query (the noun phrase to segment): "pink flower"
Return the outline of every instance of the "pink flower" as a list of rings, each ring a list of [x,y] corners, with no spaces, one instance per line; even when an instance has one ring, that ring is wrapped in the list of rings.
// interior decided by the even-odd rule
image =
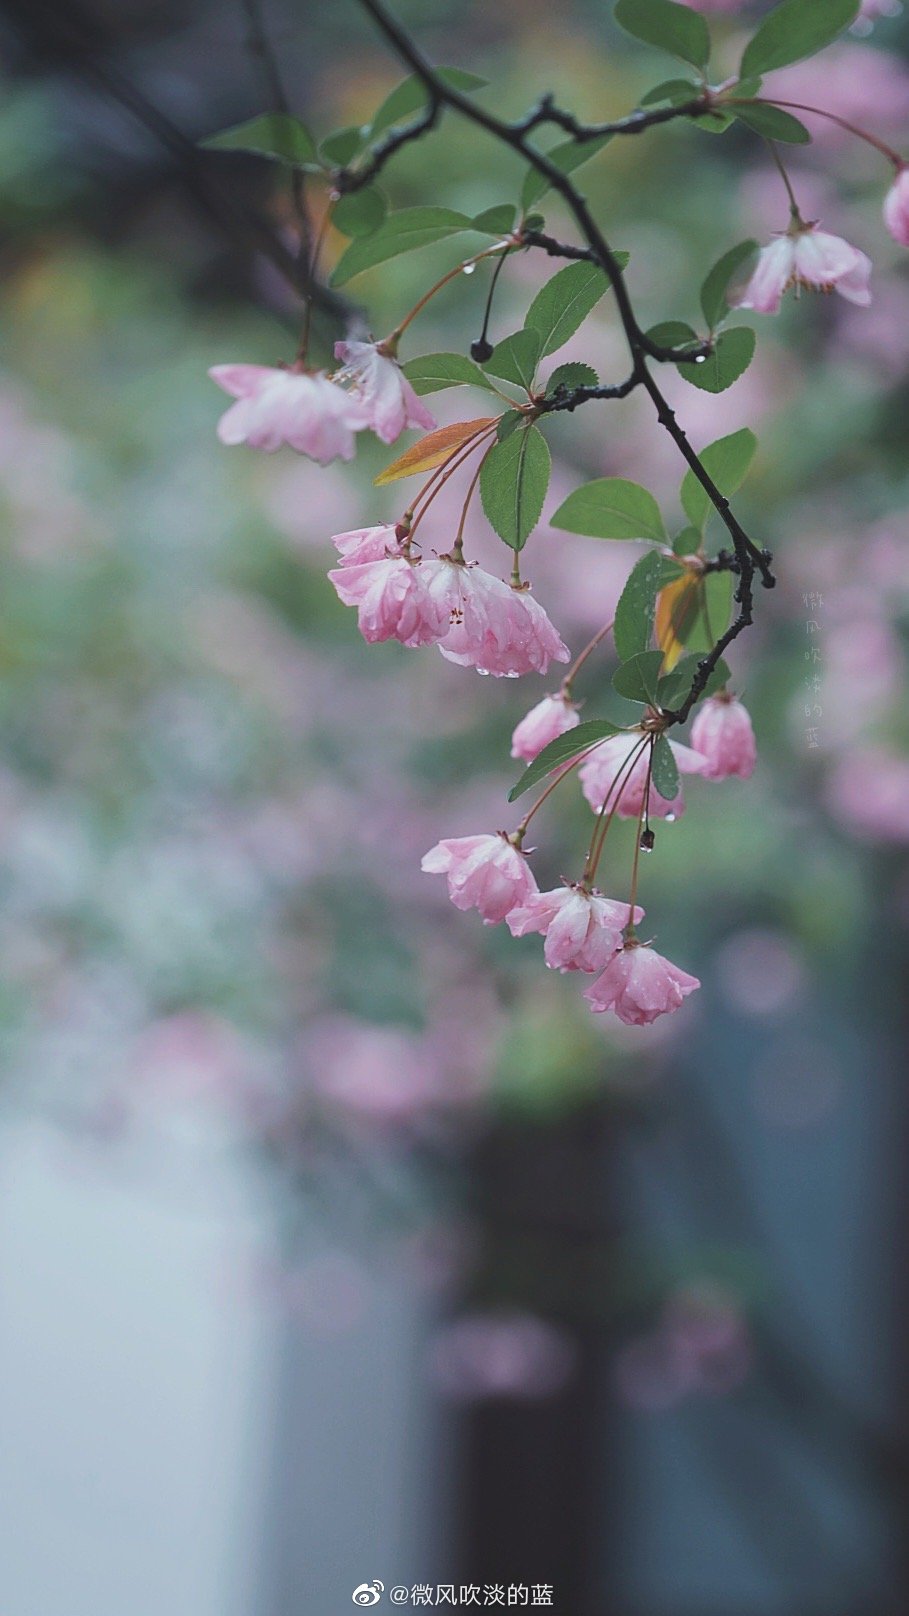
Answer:
[[[439,648],[448,660],[477,669],[480,673],[512,677],[534,671],[545,674],[552,660],[569,661],[570,653],[539,603],[524,589],[515,589],[478,566],[468,567],[444,557],[424,564],[434,596],[448,606],[450,627]]]
[[[852,25],[851,32],[858,34],[867,34],[871,32],[875,21],[881,17],[893,17],[899,15],[903,9],[901,0],[862,0],[858,16]]]
[[[358,608],[358,626],[364,638],[371,644],[394,638],[410,648],[439,641],[448,628],[448,616],[444,608],[431,594],[423,574],[423,567],[400,557],[343,566],[327,573],[342,603]]]
[[[628,773],[624,773],[632,753],[643,739],[642,732],[635,731],[608,738],[593,749],[584,760],[578,771],[584,796],[595,812],[599,812],[608,796],[610,808],[616,800],[610,791],[621,772],[624,779],[618,798],[617,815],[622,818],[638,818],[643,805],[647,779],[648,746],[641,747]],[[648,810],[650,817],[677,819],[684,811],[685,805],[682,790],[670,801],[662,797],[651,782]],[[705,758],[680,742],[668,741],[680,773],[704,773]]]
[[[739,700],[725,693],[708,698],[698,707],[691,731],[692,747],[707,760],[701,772],[705,779],[717,781],[731,776],[749,778],[756,764],[756,745],[750,716]]]
[[[565,971],[574,970],[600,972],[621,945],[623,932],[631,918],[629,904],[606,898],[595,889],[589,892],[579,885],[567,885],[552,891],[534,894],[523,904],[509,913],[507,922],[512,935],[518,937],[537,931],[545,936],[544,957],[548,967]],[[644,911],[636,906],[634,913],[634,922],[642,918]]]
[[[548,743],[577,726],[579,719],[577,707],[563,694],[546,696],[528,712],[515,728],[512,736],[511,757],[532,762]]]
[[[525,903],[539,890],[525,855],[515,847],[504,832],[487,834],[442,840],[423,857],[420,867],[425,873],[446,874],[449,895],[454,905],[461,910],[476,908],[486,924],[498,924],[517,906]]]
[[[328,379],[324,372],[308,373],[250,364],[231,364],[212,367],[208,372],[213,380],[238,401],[220,418],[217,431],[221,442],[230,445],[245,443],[272,453],[284,443],[324,465],[335,459],[351,460],[355,454],[354,433],[370,424],[362,406],[351,395]]]
[[[687,995],[701,986],[699,980],[679,969],[649,946],[630,940],[612,959],[584,995],[595,1014],[612,1010],[620,1020],[629,1025],[646,1025],[661,1015],[678,1009]]]
[[[832,811],[851,833],[872,841],[903,843],[909,841],[909,759],[878,746],[846,751],[832,774],[827,786],[827,800]]]
[[[332,542],[339,554],[341,567],[348,567],[399,556],[401,552],[396,527],[390,524],[350,531],[332,536]]]
[[[909,167],[903,167],[899,171],[886,196],[883,209],[885,224],[890,234],[898,244],[909,247]]]
[[[437,422],[422,403],[396,361],[374,342],[351,341],[335,343],[335,356],[344,362],[344,368],[337,375],[336,380],[352,382],[351,395],[362,407],[368,425],[383,443],[389,444],[396,440],[405,429],[411,427],[434,428]]]
[[[798,223],[761,250],[753,275],[734,306],[764,313],[778,313],[783,294],[792,285],[827,292],[835,290],[848,301],[861,306],[870,305],[871,297],[868,282],[872,266],[868,256],[837,236],[818,230],[815,223],[805,225]]]

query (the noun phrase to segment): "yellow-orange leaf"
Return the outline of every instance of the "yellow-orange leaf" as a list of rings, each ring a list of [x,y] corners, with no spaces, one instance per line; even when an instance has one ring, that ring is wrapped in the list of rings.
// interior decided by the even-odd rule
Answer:
[[[494,426],[497,418],[491,417],[456,423],[434,430],[408,449],[374,479],[375,484],[380,486],[411,475],[430,470],[440,465],[452,453],[474,436]]]
[[[671,672],[685,650],[684,641],[690,631],[702,603],[702,579],[696,575],[687,573],[661,590],[657,598],[655,617],[655,629],[657,645],[665,653],[661,673]]]

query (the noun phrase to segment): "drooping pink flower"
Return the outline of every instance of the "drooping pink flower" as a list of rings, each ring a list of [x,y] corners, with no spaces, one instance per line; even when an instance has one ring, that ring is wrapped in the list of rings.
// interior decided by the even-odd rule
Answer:
[[[396,525],[385,524],[333,535],[331,541],[340,555],[340,567],[348,567],[399,556],[401,552]]]
[[[560,693],[555,695],[547,695],[529,711],[516,727],[512,736],[511,757],[531,762],[553,740],[575,727],[579,721],[578,709],[570,699]]]
[[[699,980],[678,968],[648,945],[630,939],[612,958],[602,973],[583,995],[595,1013],[611,1011],[623,1022],[630,1025],[643,1025],[651,1023],[661,1015],[678,1009],[686,996],[700,987]]]
[[[566,885],[548,892],[537,893],[508,914],[507,923],[513,936],[520,937],[535,932],[544,934],[544,960],[552,969],[600,972],[621,945],[623,932],[631,918],[629,904],[607,898],[595,889],[588,891],[579,885]],[[644,911],[637,906],[634,911],[634,922],[642,918]]]
[[[708,698],[699,705],[691,730],[692,747],[705,758],[705,766],[701,772],[705,779],[716,781],[732,776],[749,779],[756,764],[756,745],[750,715],[738,699],[724,692]]]
[[[384,444],[391,444],[408,427],[435,428],[436,421],[417,395],[395,359],[384,351],[381,344],[363,341],[342,341],[335,344],[335,355],[344,365],[335,380],[352,382],[351,395],[362,406],[369,426]]]
[[[421,565],[412,563],[403,557],[392,557],[359,564],[344,565],[327,573],[342,603],[358,609],[358,628],[369,644],[394,638],[410,648],[438,642],[448,629],[448,614],[429,590]]]
[[[447,605],[450,627],[439,647],[446,659],[498,677],[515,677],[532,671],[546,673],[551,661],[569,661],[570,653],[542,607],[526,589],[515,589],[478,566],[467,566],[444,557],[424,563],[432,594]]]
[[[243,443],[272,453],[285,444],[324,465],[335,459],[351,460],[355,452],[354,433],[367,427],[370,421],[358,399],[330,380],[324,372],[304,373],[287,369],[248,364],[229,364],[211,367],[209,376],[237,401],[222,415],[217,428],[219,439],[229,446]]]
[[[883,209],[885,224],[890,234],[898,244],[909,247],[909,167],[903,167],[899,171],[886,196]]]
[[[778,313],[784,292],[792,285],[827,292],[836,291],[848,301],[861,306],[870,305],[871,295],[868,284],[872,265],[868,256],[838,236],[817,229],[816,223],[804,224],[800,221],[761,250],[756,267],[747,285],[736,300],[734,306],[763,313]]]
[[[526,857],[503,832],[457,838],[443,839],[422,858],[421,868],[425,873],[446,874],[451,902],[461,910],[476,908],[486,924],[499,924],[516,906],[526,903],[539,889]]]
[[[583,761],[578,771],[583,793],[595,812],[599,812],[608,796],[610,809],[617,801],[616,813],[622,818],[637,818],[642,810],[646,788],[648,764],[648,746],[641,747],[633,763],[628,768],[630,757],[643,738],[641,731],[633,731],[608,738],[593,749]],[[662,797],[651,782],[648,809],[650,817],[673,819],[680,817],[685,808],[682,788],[671,801]],[[669,745],[680,773],[704,773],[705,757],[683,744],[669,739]],[[624,778],[617,799],[611,789],[620,774]]]

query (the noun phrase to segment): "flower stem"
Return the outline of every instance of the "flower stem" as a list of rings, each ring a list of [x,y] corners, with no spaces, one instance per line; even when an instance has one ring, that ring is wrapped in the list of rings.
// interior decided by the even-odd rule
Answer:
[[[776,143],[772,139],[767,139],[766,144],[782,178],[789,200],[791,217],[793,221],[797,220],[801,223],[801,214],[788,173],[779,155]]]
[[[481,429],[470,438],[458,446],[452,453],[433,473],[421,490],[414,502],[414,508],[425,499],[411,526],[411,537],[434,499],[448,480],[466,461],[484,438],[493,434],[496,427]]]
[[[436,294],[446,285],[477,263],[486,258],[498,254],[507,254],[514,244],[509,240],[485,249],[461,262],[439,279],[418,301],[384,341],[384,345],[392,347],[396,346],[402,335],[411,323]]]
[[[561,685],[561,694],[567,699],[571,698],[574,682],[581,667],[614,626],[614,618],[596,633],[585,646],[575,659],[564,678]]]
[[[325,241],[337,198],[334,192],[330,196],[317,233],[309,266],[309,290],[306,297],[301,339],[295,363],[301,366],[305,364],[309,345],[314,297],[314,288],[320,254]]]
[[[724,101],[723,105],[771,105],[819,116],[827,119],[876,149],[899,169],[905,167],[905,160],[895,149],[875,135],[839,115],[818,107],[789,101],[766,98],[743,98]]]
[[[655,737],[651,735],[649,739],[649,750],[646,781],[637,826],[632,868],[629,904],[629,915],[626,927],[626,938],[634,937],[635,933],[634,914],[636,903],[642,831],[649,814],[649,799],[652,774]]]
[[[622,791],[630,778],[643,746],[647,744],[649,737],[644,735],[633,747],[627,758],[617,771],[601,806],[592,837],[582,876],[583,884],[588,885],[594,880],[608,830],[618,808]],[[614,795],[616,800],[609,805]]]

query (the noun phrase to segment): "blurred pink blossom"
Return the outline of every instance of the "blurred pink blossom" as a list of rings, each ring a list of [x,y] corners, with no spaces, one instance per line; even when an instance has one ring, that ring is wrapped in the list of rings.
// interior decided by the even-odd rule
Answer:
[[[613,804],[610,793],[621,774],[623,782],[615,800],[618,817],[637,818],[642,811],[648,780],[648,743],[642,744],[642,732],[634,731],[611,737],[596,746],[581,763],[578,771],[583,793],[594,812],[599,813],[607,799]],[[669,800],[662,797],[651,782],[649,793],[648,811],[651,816],[673,820],[684,814],[685,805],[681,785],[675,799]],[[707,762],[700,753],[681,743],[669,740],[669,745],[680,773],[703,774]],[[629,773],[625,771],[636,748],[637,755]]]
[[[704,700],[697,708],[691,731],[692,747],[706,759],[702,774],[705,779],[716,781],[732,776],[747,778],[752,774],[756,761],[756,746],[750,715],[738,699],[724,692]]]
[[[827,292],[834,290],[851,302],[864,307],[872,301],[868,283],[872,266],[869,257],[838,236],[818,230],[815,224],[793,228],[762,249],[755,269],[747,285],[735,299],[734,306],[768,314],[778,313],[785,290],[792,286]]]
[[[306,373],[259,364],[220,364],[208,370],[212,380],[237,400],[221,418],[217,429],[220,442],[233,446],[245,443],[271,453],[285,444],[324,465],[335,459],[351,460],[355,453],[354,433],[369,425],[363,406],[322,372]]]
[[[827,803],[832,813],[851,832],[869,840],[901,843],[909,840],[909,759],[884,748],[867,746],[845,752],[834,767],[826,786]]]
[[[434,1381],[449,1396],[466,1402],[487,1398],[538,1399],[555,1395],[570,1379],[576,1362],[576,1347],[567,1332],[532,1314],[517,1312],[467,1314],[438,1331],[431,1350],[430,1363]]]
[[[435,419],[417,395],[398,364],[378,343],[361,341],[342,341],[335,344],[335,357],[342,361],[344,368],[336,374],[335,381],[352,383],[351,394],[362,408],[369,426],[384,444],[391,444],[408,428],[433,429],[436,425]]]
[[[553,740],[575,727],[580,720],[576,705],[563,694],[546,696],[528,712],[515,728],[512,735],[511,757],[531,762]]]

